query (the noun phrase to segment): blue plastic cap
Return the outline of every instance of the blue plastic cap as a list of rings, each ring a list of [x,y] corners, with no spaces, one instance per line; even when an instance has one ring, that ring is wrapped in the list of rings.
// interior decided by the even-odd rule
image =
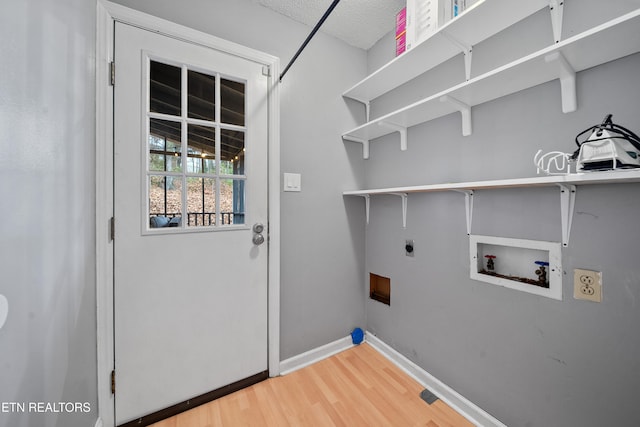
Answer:
[[[549,262],[543,261],[535,261],[535,264],[542,266],[548,266],[549,264]]]
[[[356,328],[351,332],[352,341],[354,345],[358,345],[363,342],[364,334],[363,330],[360,328]]]

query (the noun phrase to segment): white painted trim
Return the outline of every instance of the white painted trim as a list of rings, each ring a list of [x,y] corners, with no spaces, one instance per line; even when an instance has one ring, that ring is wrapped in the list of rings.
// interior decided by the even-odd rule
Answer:
[[[270,63],[268,121],[269,132],[268,139],[269,150],[268,167],[268,210],[268,247],[269,251],[268,274],[268,346],[269,374],[273,377],[280,375],[280,249],[280,132],[280,64],[278,58],[273,57]]]
[[[273,377],[280,375],[280,79],[280,61],[276,58],[271,65],[271,75],[269,79],[269,197],[269,221],[267,230],[269,242],[269,283],[268,296],[269,302],[268,311],[269,363],[269,375]]]
[[[268,364],[271,377],[280,373],[280,204],[280,96],[278,80],[280,65],[277,57],[198,31],[104,0],[97,0],[96,75],[96,261],[97,341],[98,413],[101,426],[114,426],[114,400],[110,390],[110,374],[113,368],[114,347],[113,336],[113,244],[109,241],[108,224],[113,212],[113,183],[112,168],[107,166],[113,162],[113,119],[112,114],[113,92],[109,84],[108,65],[113,57],[113,23],[117,21],[153,31],[185,41],[215,49],[249,60],[266,65],[270,68],[268,133],[269,155],[268,161],[269,175],[269,199],[268,324]]]
[[[279,62],[278,58],[271,55],[191,28],[151,15],[105,0],[97,0],[103,4],[111,18],[119,22],[128,24],[152,31],[194,44],[198,44],[210,48],[217,49],[226,53],[269,66]],[[277,81],[277,77],[272,74],[273,81]]]
[[[345,337],[290,358],[285,360],[280,363],[280,369],[281,375],[285,375],[327,358],[355,346],[350,335]]]
[[[366,342],[423,386],[428,389],[444,402],[477,426],[486,427],[505,427],[507,426],[486,412],[430,374],[388,345],[367,330],[365,337],[366,337]]]
[[[97,367],[98,403],[98,419],[101,424],[107,426],[114,426],[114,398],[111,393],[110,376],[114,367],[113,316],[113,246],[109,236],[109,223],[113,213],[113,169],[107,165],[108,160],[113,158],[113,129],[112,122],[113,89],[110,85],[109,65],[113,58],[113,26],[112,19],[101,1],[97,1],[96,70],[96,221],[96,255]]]

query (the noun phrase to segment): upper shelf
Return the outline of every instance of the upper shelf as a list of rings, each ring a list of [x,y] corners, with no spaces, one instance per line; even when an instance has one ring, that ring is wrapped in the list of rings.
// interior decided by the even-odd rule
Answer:
[[[503,66],[407,106],[346,132],[343,138],[365,142],[390,133],[401,128],[406,128],[438,118],[457,111],[463,112],[463,134],[470,134],[470,107],[480,104],[559,78],[561,79],[563,98],[565,94],[565,83],[569,86],[574,85],[567,93],[573,92],[575,110],[575,73],[640,51],[640,8],[636,10]],[[565,99],[563,99],[563,111],[572,111],[571,107],[565,108]]]
[[[344,96],[366,103],[416,77],[462,52],[460,45],[471,47],[507,28],[550,4],[549,0],[532,0],[524,1],[502,0],[480,0],[456,18],[439,28],[435,33],[412,49],[397,57],[342,94]]]
[[[528,178],[452,183],[437,184],[365,190],[345,191],[342,195],[349,196],[361,196],[434,192],[451,191],[470,191],[487,189],[538,187],[548,187],[560,185],[587,185],[621,183],[635,183],[640,182],[640,170],[632,170],[604,171],[571,174],[565,175],[543,176]]]

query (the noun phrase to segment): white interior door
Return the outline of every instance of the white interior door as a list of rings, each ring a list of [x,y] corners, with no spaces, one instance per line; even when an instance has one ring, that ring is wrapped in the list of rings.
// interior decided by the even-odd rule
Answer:
[[[262,66],[244,59],[117,22],[115,29],[114,148],[114,215],[115,219],[114,260],[114,334],[116,385],[116,424],[123,424],[267,370],[267,242],[260,243],[260,234],[266,239],[267,201],[267,77],[262,75]],[[254,231],[253,224],[266,224],[261,234]]]

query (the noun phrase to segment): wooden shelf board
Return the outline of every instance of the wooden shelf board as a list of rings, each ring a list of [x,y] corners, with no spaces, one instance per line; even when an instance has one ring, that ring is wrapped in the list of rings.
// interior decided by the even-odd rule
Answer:
[[[387,188],[349,191],[345,191],[343,195],[352,196],[381,195],[403,193],[416,193],[490,189],[541,187],[551,187],[559,184],[570,185],[589,185],[623,183],[640,183],[640,170],[636,169],[626,169],[628,170],[591,172],[565,175],[543,176],[528,178],[451,183]]]
[[[481,0],[473,5],[462,14],[441,27],[435,33],[412,49],[397,57],[343,93],[343,96],[357,100],[364,103],[376,98],[461,53],[461,50],[448,39],[444,34],[450,34],[458,41],[471,47],[492,36],[549,5],[548,0],[531,0],[524,2],[515,2],[511,0]]]
[[[443,26],[441,30],[453,35],[459,41],[469,46],[473,46],[500,32],[544,8],[549,6],[549,0],[531,0],[524,2],[514,2],[510,0],[486,0],[474,4],[463,12],[457,19],[453,19]]]
[[[346,132],[345,135],[370,140],[392,133],[391,129],[379,125],[379,122],[386,122],[405,127],[409,127],[435,119],[457,111],[452,105],[439,101],[442,96],[448,95],[470,106],[474,106],[554,80],[559,76],[559,65],[545,60],[551,53],[560,52],[577,72],[624,57],[640,51],[640,8],[634,11],[532,54],[441,92],[407,106]]]

